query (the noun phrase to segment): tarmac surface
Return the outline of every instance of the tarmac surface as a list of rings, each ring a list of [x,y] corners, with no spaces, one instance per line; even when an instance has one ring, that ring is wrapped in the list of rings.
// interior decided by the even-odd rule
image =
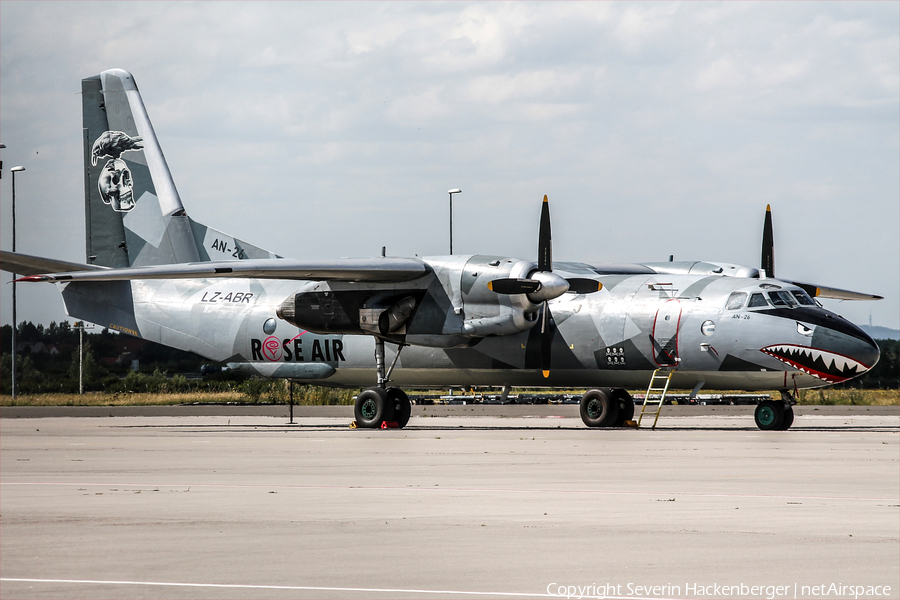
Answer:
[[[417,407],[406,430],[350,430],[347,407],[295,407],[294,424],[288,424],[287,407],[268,407],[276,416],[190,407],[134,409],[133,416],[107,416],[123,409],[102,409],[95,417],[54,416],[55,410],[0,409],[0,598],[508,598],[512,597],[711,598],[900,598],[900,416],[896,407],[797,407],[794,425],[787,433],[758,431],[747,407],[666,407],[657,428],[588,430],[568,405],[525,407]],[[67,410],[63,413],[89,415],[93,409]]]

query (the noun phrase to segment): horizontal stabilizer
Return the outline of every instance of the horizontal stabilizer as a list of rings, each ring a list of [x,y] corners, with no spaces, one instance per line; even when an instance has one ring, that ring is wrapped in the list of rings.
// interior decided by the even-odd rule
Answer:
[[[793,281],[788,282],[805,290],[810,296],[814,297],[844,300],[880,300],[885,298],[883,296],[875,295],[828,287]]]
[[[105,267],[90,265],[40,257],[6,251],[0,251],[0,269],[12,273],[22,275],[37,275],[50,272],[59,273],[68,273],[80,271],[91,271],[106,270]]]
[[[67,282],[72,281],[110,281],[152,279],[256,278],[264,279],[331,281],[382,282],[409,281],[427,274],[430,270],[422,261],[406,258],[347,258],[324,260],[262,259],[251,259],[236,261],[222,261],[111,269],[77,272],[68,271],[45,274],[32,274],[21,281]]]

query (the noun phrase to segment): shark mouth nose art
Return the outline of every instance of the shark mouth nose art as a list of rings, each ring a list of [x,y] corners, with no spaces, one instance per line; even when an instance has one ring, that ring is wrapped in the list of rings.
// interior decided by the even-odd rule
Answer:
[[[782,344],[778,345],[770,345],[759,350],[805,373],[823,380],[829,383],[837,383],[842,382],[868,371],[871,367],[851,358],[838,354],[814,348],[790,344]]]

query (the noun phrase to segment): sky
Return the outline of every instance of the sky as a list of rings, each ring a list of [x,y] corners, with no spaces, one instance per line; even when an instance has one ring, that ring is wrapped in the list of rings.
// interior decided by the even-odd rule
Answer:
[[[4,171],[0,184],[0,245],[11,250],[11,166],[27,168],[16,176],[17,251],[73,261],[85,261],[80,80],[109,68],[132,71],[185,206],[192,219],[294,259],[376,255],[421,256],[448,253],[449,188],[462,189],[453,199],[453,251],[536,259],[541,197],[550,197],[555,260],[594,262],[706,260],[758,266],[765,206],[771,203],[775,227],[776,276],[885,296],[881,302],[822,302],[855,323],[900,328],[900,2],[581,2],[473,3],[459,2],[1,2],[0,7],[0,138]],[[19,284],[17,318],[46,324],[66,318],[57,289],[49,284]],[[11,323],[11,279],[5,272],[0,280],[0,318]]]

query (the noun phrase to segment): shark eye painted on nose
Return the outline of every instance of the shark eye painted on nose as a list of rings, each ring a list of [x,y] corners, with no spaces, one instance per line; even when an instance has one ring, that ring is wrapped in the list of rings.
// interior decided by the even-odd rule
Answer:
[[[808,327],[801,322],[797,322],[797,329],[800,334],[807,336],[811,336],[814,330]]]

